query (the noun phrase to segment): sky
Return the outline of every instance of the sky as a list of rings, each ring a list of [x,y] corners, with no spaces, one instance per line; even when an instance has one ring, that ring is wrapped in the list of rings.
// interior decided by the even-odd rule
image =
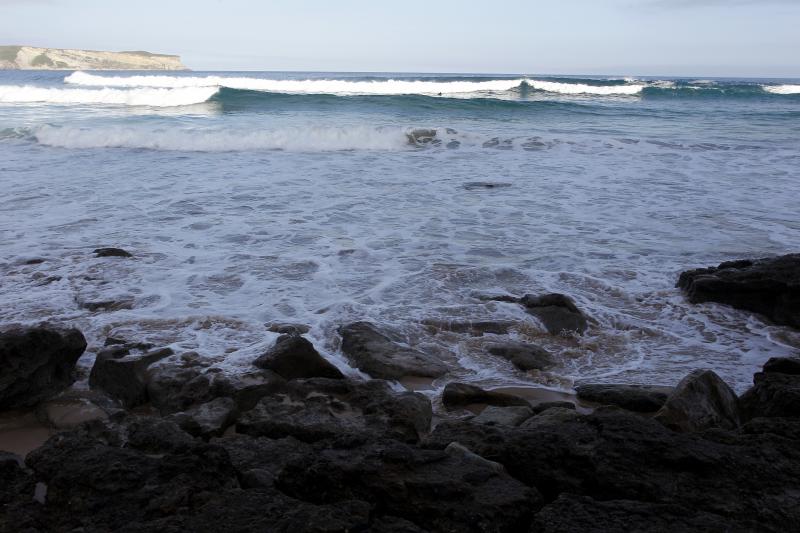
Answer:
[[[388,72],[457,72],[535,74],[582,74],[780,77],[800,77],[800,0],[503,0],[393,0],[261,0],[0,0],[0,44],[25,44],[33,46],[103,50],[143,50],[180,55],[186,65],[195,70],[266,70]]]

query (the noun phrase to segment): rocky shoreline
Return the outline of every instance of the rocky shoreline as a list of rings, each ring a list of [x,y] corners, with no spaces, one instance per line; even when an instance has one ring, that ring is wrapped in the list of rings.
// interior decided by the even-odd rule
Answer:
[[[5,327],[0,333],[0,412],[35,414],[55,434],[25,456],[0,451],[0,531],[307,531],[419,532],[614,531],[787,531],[787,524],[800,523],[800,358],[771,358],[754,377],[754,385],[740,397],[711,370],[696,369],[675,386],[580,384],[574,397],[527,398],[510,390],[487,390],[453,380],[437,399],[396,385],[406,379],[432,379],[447,375],[452,363],[412,348],[375,323],[357,322],[340,326],[342,355],[370,379],[347,377],[316,350],[300,324],[273,324],[270,329],[281,334],[274,346],[253,361],[251,371],[229,376],[194,352],[182,353],[130,339],[108,338],[96,358],[86,389],[73,388],[75,363],[87,346],[80,331],[50,325]],[[693,302],[715,301],[758,313],[793,328],[800,324],[800,253],[773,259],[734,262],[682,274],[679,283]],[[591,320],[564,294],[486,297],[522,306],[553,334],[581,334]],[[549,353],[532,344],[497,342],[489,352],[526,371],[548,367]],[[427,323],[427,327],[476,335],[508,329],[503,323]]]

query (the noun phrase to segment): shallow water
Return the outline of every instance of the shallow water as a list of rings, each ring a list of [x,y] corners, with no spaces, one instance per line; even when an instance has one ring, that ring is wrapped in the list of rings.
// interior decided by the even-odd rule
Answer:
[[[277,337],[263,326],[273,321],[309,324],[314,343],[341,368],[355,374],[338,351],[337,326],[352,320],[370,320],[398,329],[411,345],[439,353],[458,368],[449,376],[490,386],[537,385],[566,390],[577,380],[673,384],[694,368],[713,368],[741,392],[767,357],[797,353],[798,335],[722,305],[688,305],[674,285],[679,271],[741,257],[758,257],[797,251],[799,230],[800,100],[787,80],[719,80],[701,85],[691,80],[584,80],[533,78],[520,87],[519,77],[408,77],[400,87],[385,81],[399,76],[213,73],[218,78],[256,79],[207,89],[204,72],[140,80],[122,72],[106,84],[88,76],[66,85],[64,73],[0,73],[0,215],[0,323],[56,320],[76,325],[88,335],[91,352],[80,361],[86,368],[107,334],[197,351],[233,373],[245,367]],[[555,352],[560,363],[549,372],[526,374],[483,352],[483,345],[498,338],[432,332],[420,323],[426,319],[510,319],[521,323],[512,336],[534,341]],[[482,301],[483,294],[569,293],[594,322],[585,338],[552,338],[517,305]],[[121,246],[134,254],[134,259],[95,258],[91,252],[99,246]],[[86,303],[123,300],[129,309],[89,312]],[[290,93],[275,93],[277,80],[295,80]],[[322,95],[356,81],[358,90]],[[111,104],[102,102],[96,91],[114,91]]]

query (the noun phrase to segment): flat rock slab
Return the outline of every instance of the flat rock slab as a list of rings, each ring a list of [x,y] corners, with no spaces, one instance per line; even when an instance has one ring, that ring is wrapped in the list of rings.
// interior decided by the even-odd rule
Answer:
[[[674,389],[671,387],[648,385],[608,384],[581,384],[576,387],[577,399],[603,405],[614,405],[630,411],[648,413],[658,411],[664,404]]]
[[[32,327],[10,327],[0,330],[0,410],[13,408],[34,406],[40,402],[53,396],[70,386],[75,381],[74,370],[75,364],[86,349],[86,341],[82,333],[76,329],[67,329],[46,325]]]
[[[481,404],[504,407],[511,406],[519,406],[530,407],[530,403],[523,398],[510,394],[486,390],[476,386],[462,383],[451,382],[446,385],[443,392],[442,399],[443,404],[447,407],[464,407],[468,405]]]
[[[773,258],[725,262],[715,267],[692,270],[684,272],[679,277],[677,287],[683,289],[691,303],[714,302],[729,305],[735,308],[762,314],[777,324],[789,326],[800,329],[800,254],[791,254]]]
[[[373,377],[384,379],[399,379],[407,376],[430,377],[439,377],[445,374],[448,370],[447,366],[435,357],[426,353],[406,347],[391,339],[374,325],[368,322],[355,322],[339,328],[342,336],[341,350],[354,364],[358,368]]]

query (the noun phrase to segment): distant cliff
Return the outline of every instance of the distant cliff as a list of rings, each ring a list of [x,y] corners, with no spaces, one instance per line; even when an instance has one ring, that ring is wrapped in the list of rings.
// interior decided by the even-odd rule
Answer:
[[[181,63],[179,55],[170,55],[154,54],[142,51],[118,52],[97,51],[70,49],[41,48],[27,46],[0,46],[0,70],[7,69],[54,70],[189,70]]]

